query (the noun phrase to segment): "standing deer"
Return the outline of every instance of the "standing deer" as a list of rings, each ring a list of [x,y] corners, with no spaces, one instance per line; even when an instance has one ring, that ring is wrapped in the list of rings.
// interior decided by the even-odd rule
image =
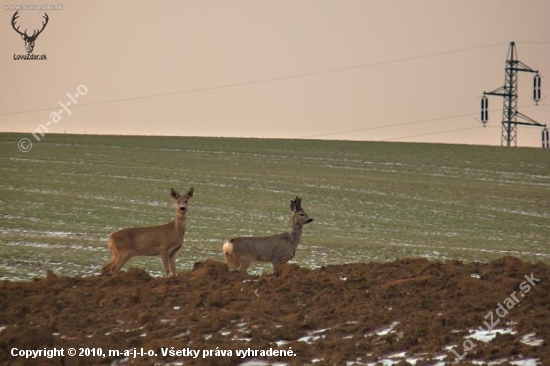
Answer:
[[[48,13],[44,13],[45,22],[41,22],[43,23],[42,29],[38,30],[34,29],[32,36],[27,35],[27,29],[24,33],[19,31],[20,26],[16,27],[16,21],[19,16],[17,10],[12,19],[12,26],[15,31],[20,34],[22,38],[25,42],[25,47],[28,54],[32,53],[34,48],[35,42],[37,38],[47,25],[49,18],[47,14]]]
[[[303,226],[313,221],[307,214],[301,206],[301,198],[297,197],[291,201],[291,228],[289,232],[265,237],[243,237],[235,238],[225,241],[223,245],[223,250],[226,262],[230,271],[237,269],[244,274],[252,262],[271,262],[274,269],[280,265],[285,263],[294,258],[297,248],[301,240]]]
[[[118,272],[128,260],[135,256],[158,256],[160,255],[166,276],[171,275],[176,276],[176,267],[175,265],[176,257],[183,243],[186,228],[187,210],[188,201],[193,195],[193,188],[191,188],[183,197],[171,187],[171,196],[175,201],[175,220],[169,223],[157,226],[137,228],[129,228],[118,231],[110,235],[108,246],[113,256],[111,260],[101,269],[102,274]]]

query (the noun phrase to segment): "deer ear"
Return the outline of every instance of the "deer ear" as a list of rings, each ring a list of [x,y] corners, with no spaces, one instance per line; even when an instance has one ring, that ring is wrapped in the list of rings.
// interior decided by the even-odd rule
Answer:
[[[300,199],[297,195],[294,201],[295,211],[297,211],[301,209],[301,206]]]
[[[180,196],[178,192],[172,188],[171,187],[170,194],[171,192],[171,197],[174,199],[178,199]]]
[[[187,193],[186,194],[187,198],[191,198],[193,195],[194,191],[195,190],[191,187]]]
[[[290,204],[291,211],[295,212],[297,211],[296,206],[296,204],[294,200],[291,200],[291,206]]]
[[[21,37],[24,41],[25,39],[25,34],[21,34]]]

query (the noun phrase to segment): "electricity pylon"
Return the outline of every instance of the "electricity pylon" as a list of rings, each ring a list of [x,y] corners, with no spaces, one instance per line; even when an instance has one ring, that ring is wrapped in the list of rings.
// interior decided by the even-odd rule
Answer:
[[[488,120],[488,104],[487,95],[502,96],[504,99],[501,140],[501,146],[516,146],[517,142],[517,126],[522,125],[542,127],[546,126],[521,113],[517,110],[518,94],[518,72],[524,72],[535,73],[533,98],[537,104],[540,99],[540,90],[541,80],[537,70],[531,68],[522,62],[518,60],[515,44],[515,42],[511,42],[509,48],[506,62],[505,73],[505,85],[490,92],[484,92],[481,104],[482,108],[481,117],[484,127]]]

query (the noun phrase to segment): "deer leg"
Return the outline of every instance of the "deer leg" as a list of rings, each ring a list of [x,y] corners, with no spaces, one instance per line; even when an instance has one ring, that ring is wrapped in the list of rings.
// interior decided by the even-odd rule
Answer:
[[[283,255],[280,260],[281,264],[287,263],[289,261],[294,258],[294,255],[292,254],[285,254],[287,255]]]
[[[169,268],[172,275],[173,276],[175,277],[176,275],[176,258],[179,251],[179,250],[180,249],[174,251],[174,252],[170,254],[169,259]]]
[[[112,257],[110,261],[107,264],[103,266],[101,270],[101,274],[111,273],[112,272],[112,268],[117,259],[117,256],[115,251],[112,251]]]
[[[225,263],[227,264],[229,271],[232,271],[238,268],[240,264],[237,258],[236,258],[232,255],[228,253],[225,253]]]
[[[240,262],[239,271],[242,273],[246,273],[248,269],[252,262],[250,259],[245,257],[246,258],[241,258]]]
[[[281,254],[272,261],[272,264],[274,269],[280,265],[285,263],[292,259],[294,256],[291,254]]]
[[[163,266],[165,273],[165,277],[169,277],[170,276],[169,263],[169,256],[167,252],[162,252],[161,254],[161,258]]]
[[[103,266],[101,270],[101,274],[106,274],[112,272],[112,267],[115,262],[116,262],[116,258],[114,255],[111,260],[105,265]]]
[[[112,255],[111,259],[107,264],[103,266],[101,270],[101,274],[112,273],[113,271],[113,267],[116,262],[118,258],[118,252],[115,247],[111,240],[110,241],[108,246]]]
[[[132,258],[132,255],[130,254],[121,254],[123,255],[119,255],[116,260],[111,267],[111,272],[114,273],[115,273],[121,270],[128,260]]]

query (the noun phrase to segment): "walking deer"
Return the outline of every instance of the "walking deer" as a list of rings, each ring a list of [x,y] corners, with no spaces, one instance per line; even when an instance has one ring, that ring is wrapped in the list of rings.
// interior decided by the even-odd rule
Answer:
[[[186,194],[182,196],[171,187],[171,196],[175,201],[175,220],[169,223],[157,226],[137,228],[129,228],[118,231],[110,235],[108,246],[113,255],[112,259],[101,269],[102,274],[118,272],[130,258],[137,256],[160,256],[166,276],[171,275],[176,276],[176,267],[175,265],[176,257],[183,243],[186,226],[187,213],[188,209],[187,206],[190,199],[193,195],[193,188],[190,188]]]
[[[280,265],[285,263],[294,258],[297,248],[301,240],[303,226],[313,221],[307,214],[301,205],[301,198],[297,197],[291,201],[291,228],[289,232],[263,237],[240,237],[231,239],[224,242],[223,247],[226,263],[230,271],[237,269],[244,274],[253,262],[271,262],[274,269]]]

